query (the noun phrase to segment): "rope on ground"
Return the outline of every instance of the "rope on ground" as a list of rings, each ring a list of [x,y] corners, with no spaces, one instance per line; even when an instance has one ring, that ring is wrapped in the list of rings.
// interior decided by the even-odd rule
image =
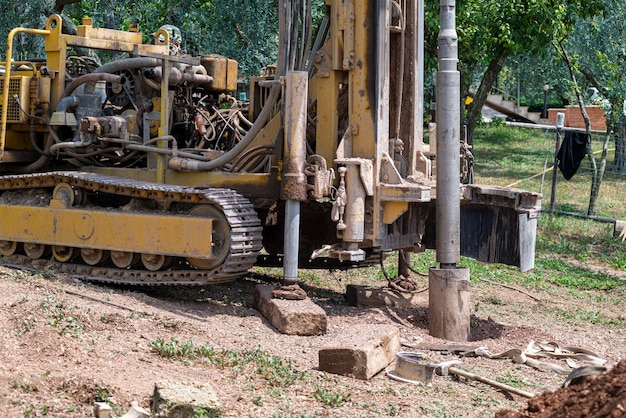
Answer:
[[[477,279],[480,280],[496,285],[497,285],[513,290],[520,292],[539,302],[543,301],[539,298],[519,288],[501,283],[497,282],[487,279],[478,277]]]
[[[138,314],[145,315],[149,315],[148,313],[141,311],[119,304],[94,297],[81,293],[69,290],[64,290],[64,292],[70,295],[77,296],[86,299],[98,302],[118,308],[122,309]]]

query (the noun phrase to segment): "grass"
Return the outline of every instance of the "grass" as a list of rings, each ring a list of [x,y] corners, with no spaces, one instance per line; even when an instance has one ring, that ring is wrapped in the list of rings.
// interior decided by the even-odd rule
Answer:
[[[45,297],[39,304],[39,308],[46,319],[46,323],[58,329],[60,334],[64,335],[68,334],[77,338],[83,334],[84,330],[84,326],[77,318],[74,313],[74,307],[64,300],[54,295],[50,294]],[[35,317],[32,324],[23,323],[24,330],[31,329],[36,321]]]
[[[285,359],[268,353],[258,348],[243,350],[217,350],[209,344],[198,346],[192,340],[180,341],[175,338],[166,339],[158,338],[149,344],[150,348],[161,356],[167,358],[178,359],[186,363],[193,360],[204,360],[221,368],[230,368],[235,375],[243,375],[250,376],[250,372],[263,379],[268,386],[281,388],[289,386],[300,380],[304,380],[308,373],[300,370],[294,365],[291,359]]]
[[[519,286],[524,289],[567,295],[584,303],[588,301],[590,306],[569,312],[553,309],[548,313],[562,319],[614,327],[624,326],[624,316],[604,314],[598,305],[619,307],[626,297],[626,281],[617,275],[626,268],[626,243],[613,236],[613,224],[579,217],[551,215],[543,213],[538,220],[535,269],[522,274],[516,267],[483,263],[463,257],[461,264],[470,268],[473,286],[488,286],[482,279]],[[533,191],[543,191],[543,210],[547,211],[550,200],[551,171],[546,173],[543,185],[541,176],[547,156],[550,169],[554,152],[555,133],[532,129],[515,128],[497,124],[478,126],[474,142],[476,182],[480,184],[511,185]],[[560,173],[557,181],[556,210],[573,211],[582,214],[586,212],[591,181],[586,162],[582,165],[579,173],[569,182],[564,180]],[[626,191],[626,176],[606,173],[598,203],[599,215],[626,220],[626,205],[622,204]],[[359,270],[356,281],[360,284],[375,286],[384,285],[385,278],[377,267]],[[426,275],[429,268],[437,265],[434,251],[427,251],[412,257],[413,268]],[[391,277],[397,273],[397,258],[392,253],[385,261],[386,270]],[[506,305],[506,301],[490,295],[483,303],[494,306]],[[312,286],[321,285],[319,278],[301,275],[300,280]],[[344,287],[353,275],[349,274],[348,279],[343,281]],[[412,275],[417,280],[423,279]]]
[[[343,394],[339,392],[334,388],[322,386],[315,384],[315,390],[313,393],[313,398],[317,400],[327,406],[334,408],[341,407],[350,400],[351,394],[349,393]]]
[[[528,190],[543,193],[543,209],[549,208],[551,196],[552,163],[554,159],[556,132],[510,127],[499,124],[484,124],[476,129],[473,147],[477,183],[505,186],[513,185]],[[589,161],[585,159],[574,177],[567,182],[558,171],[555,199],[556,210],[583,214],[587,213],[591,187],[592,167]],[[619,219],[626,219],[626,208],[623,204],[623,198],[626,194],[626,175],[610,171],[610,165],[615,155],[611,151],[607,158],[607,168],[600,190],[596,211],[597,216]],[[597,161],[599,161],[602,138],[594,135],[592,145]],[[608,148],[614,148],[613,142]],[[544,166],[547,170],[543,176]]]

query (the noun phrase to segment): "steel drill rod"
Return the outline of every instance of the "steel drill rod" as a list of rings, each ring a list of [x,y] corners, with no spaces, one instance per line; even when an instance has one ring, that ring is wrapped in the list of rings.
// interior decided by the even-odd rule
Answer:
[[[527,398],[531,398],[535,396],[534,393],[525,391],[481,376],[455,367],[448,367],[448,373],[467,378],[467,379],[479,381],[505,391]]]
[[[460,74],[457,70],[458,54],[458,42],[455,23],[455,0],[440,0],[440,16],[441,24],[438,39],[439,52],[438,56],[439,68],[436,79],[437,83],[437,107],[436,111],[437,135],[436,224],[436,257],[442,268],[454,268],[460,260],[460,166],[459,162],[460,154]]]

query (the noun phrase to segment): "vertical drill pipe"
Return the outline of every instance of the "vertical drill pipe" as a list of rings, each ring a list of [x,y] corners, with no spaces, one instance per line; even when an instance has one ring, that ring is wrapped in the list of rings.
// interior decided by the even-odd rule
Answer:
[[[436,79],[437,89],[437,152],[436,213],[436,248],[437,260],[443,268],[453,268],[460,260],[460,108],[460,75],[457,70],[458,54],[458,45],[455,24],[455,0],[440,0],[440,13],[441,25],[438,38],[439,54],[438,60],[439,66]]]
[[[307,201],[307,182],[305,173],[306,155],[306,138],[308,87],[308,73],[304,71],[291,71],[286,74],[285,91],[285,118],[284,165],[282,176],[282,192],[281,197],[286,200]]]
[[[300,201],[305,201],[307,197],[307,181],[304,172],[306,160],[306,140],[308,73],[304,71],[289,71],[286,76],[285,113],[284,169],[282,176],[283,180],[281,197],[286,200],[285,208],[284,271],[284,283],[296,283],[297,279],[299,244]]]
[[[364,241],[364,228],[366,192],[359,172],[360,166],[355,163],[346,163],[348,170],[346,174],[346,206],[344,215],[344,219],[346,226],[342,238],[344,242],[357,243]]]
[[[298,264],[299,240],[300,210],[300,202],[295,200],[287,200],[285,204],[284,254],[283,264],[284,274],[284,279],[285,284],[291,284],[297,282]]]

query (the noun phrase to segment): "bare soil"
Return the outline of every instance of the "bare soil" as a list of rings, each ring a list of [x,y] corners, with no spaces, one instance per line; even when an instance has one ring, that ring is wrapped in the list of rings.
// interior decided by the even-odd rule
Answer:
[[[609,417],[616,418],[626,416],[626,360],[622,360],[617,366],[608,372],[599,376],[585,377],[577,384],[552,392],[547,392],[530,400],[527,408],[519,412],[504,410],[498,412],[495,418],[546,418],[567,416],[590,417]]]
[[[403,383],[390,379],[383,371],[367,382],[317,371],[318,351],[354,324],[390,324],[398,327],[402,338],[410,344],[449,344],[428,335],[427,291],[422,305],[411,308],[359,308],[345,305],[343,295],[346,284],[373,284],[368,272],[305,272],[301,286],[328,314],[328,333],[320,336],[305,337],[280,335],[252,306],[253,286],[279,272],[260,269],[246,278],[233,283],[199,288],[134,288],[108,287],[61,275],[28,273],[0,266],[0,342],[0,417],[91,417],[94,400],[110,402],[117,417],[124,414],[132,401],[149,410],[154,384],[162,380],[210,383],[215,387],[223,405],[224,417],[302,417],[311,416],[356,417],[384,416],[415,417],[492,417],[500,409],[523,410],[528,407],[527,400],[478,382],[446,376],[435,376],[431,385]],[[623,326],[623,292],[578,292],[548,286],[528,291],[541,301],[535,300],[521,292],[473,279],[472,302],[472,345],[485,346],[493,353],[513,348],[523,349],[532,341],[553,341],[562,346],[575,346],[590,350],[606,360],[606,368],[613,369],[626,355],[626,331]],[[558,391],[566,376],[505,360],[463,357],[463,369],[537,394]],[[209,361],[184,349],[210,346],[222,354],[221,360],[239,353],[261,353],[267,361],[262,367],[258,362]],[[456,355],[421,350],[430,362],[460,359]],[[159,345],[179,349],[169,358],[156,350]],[[289,379],[276,379],[268,370],[291,372]],[[595,311],[603,321],[581,317],[578,313]],[[428,279],[416,277],[419,286],[424,287]],[[566,400],[557,395],[545,404]],[[563,360],[546,360],[565,367]]]

